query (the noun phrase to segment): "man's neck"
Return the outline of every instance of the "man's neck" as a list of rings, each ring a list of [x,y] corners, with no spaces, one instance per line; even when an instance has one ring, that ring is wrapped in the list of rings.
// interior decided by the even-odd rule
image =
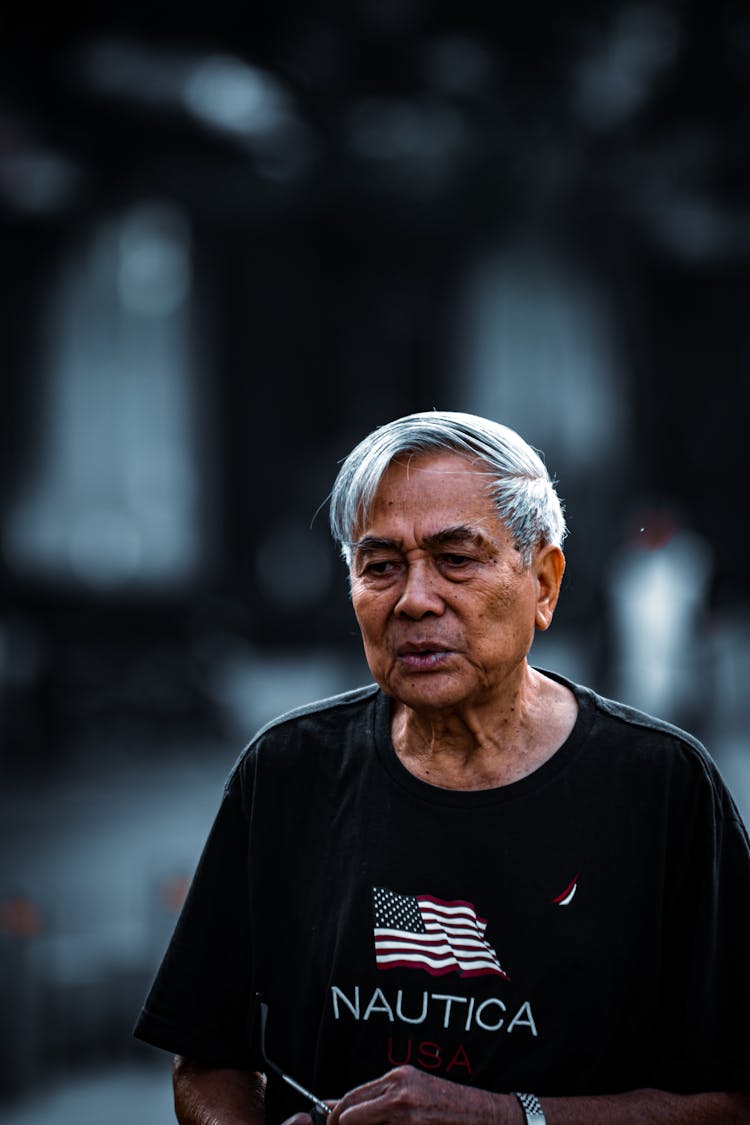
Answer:
[[[578,710],[575,698],[569,689],[532,669],[527,669],[527,674],[503,696],[479,705],[454,707],[443,711],[418,712],[404,704],[395,703],[391,724],[391,736],[396,753],[406,769],[420,779],[441,788],[461,790],[479,790],[499,787],[521,779],[539,768],[562,746],[575,725]]]

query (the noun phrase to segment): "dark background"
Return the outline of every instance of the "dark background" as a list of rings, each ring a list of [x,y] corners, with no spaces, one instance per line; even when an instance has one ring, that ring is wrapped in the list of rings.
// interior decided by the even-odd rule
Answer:
[[[0,413],[0,720],[5,852],[0,927],[5,957],[2,1082],[16,1114],[44,1090],[46,1119],[58,1125],[68,1077],[97,1065],[149,1063],[127,1033],[155,965],[230,763],[256,725],[287,707],[365,679],[342,567],[327,536],[325,502],[338,462],[369,429],[403,413],[435,407],[492,414],[542,449],[564,497],[571,531],[564,597],[539,661],[697,730],[744,793],[748,614],[745,449],[748,406],[749,154],[750,13],[742,3],[581,3],[493,12],[486,4],[363,0],[323,5],[75,5],[45,15],[35,7],[0,16],[0,328],[3,407]]]

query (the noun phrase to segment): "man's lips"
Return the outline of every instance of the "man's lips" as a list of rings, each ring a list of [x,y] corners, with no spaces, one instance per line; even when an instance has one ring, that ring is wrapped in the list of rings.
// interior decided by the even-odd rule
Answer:
[[[410,668],[414,670],[435,668],[444,662],[451,653],[451,649],[439,641],[418,643],[414,642],[399,645],[396,650],[397,659]]]
[[[423,654],[427,653],[444,652],[450,651],[450,645],[440,640],[424,640],[426,641],[407,642],[403,642],[396,647],[397,655]]]

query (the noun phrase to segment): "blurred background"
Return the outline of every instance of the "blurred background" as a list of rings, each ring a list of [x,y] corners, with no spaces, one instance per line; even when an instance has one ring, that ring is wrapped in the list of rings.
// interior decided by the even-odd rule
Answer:
[[[750,239],[750,10],[738,2],[569,3],[554,10],[421,0],[353,0],[314,5],[282,0],[262,11],[231,4],[134,6],[113,2],[0,15],[0,583],[0,836],[0,1125],[170,1121],[169,1059],[130,1039],[131,1028],[174,921],[231,764],[258,725],[291,706],[367,681],[340,563],[328,539],[325,502],[339,461],[368,430],[403,413],[432,407],[476,411],[510,424],[543,452],[568,507],[568,571],[555,625],[536,645],[533,660],[690,728],[707,742],[746,817],[750,808],[750,608],[745,571],[747,500],[742,461],[748,406]]]

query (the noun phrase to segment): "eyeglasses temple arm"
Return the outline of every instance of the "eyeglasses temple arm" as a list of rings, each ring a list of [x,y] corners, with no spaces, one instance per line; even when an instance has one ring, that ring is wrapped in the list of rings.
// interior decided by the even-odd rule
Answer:
[[[282,1080],[315,1105],[320,1112],[327,1116],[331,1113],[331,1108],[308,1090],[288,1075],[276,1064],[270,1059],[266,1051],[265,1040],[266,1025],[268,1014],[268,1005],[258,997],[260,1012],[260,1051],[265,1064],[277,1074]]]

